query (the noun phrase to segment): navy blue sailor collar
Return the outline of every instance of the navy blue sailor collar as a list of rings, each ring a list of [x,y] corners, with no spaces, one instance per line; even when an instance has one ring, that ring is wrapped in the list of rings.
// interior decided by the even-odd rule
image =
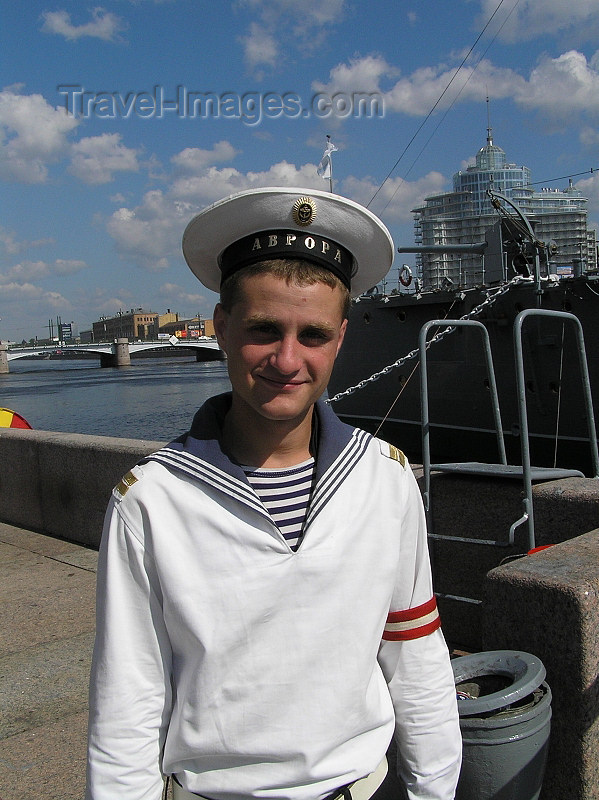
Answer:
[[[231,493],[231,477],[245,500],[255,497],[241,466],[230,459],[221,447],[221,438],[224,419],[231,405],[231,393],[225,393],[208,399],[195,415],[190,430],[141,462],[152,460],[158,461],[173,469],[186,473],[192,477],[206,481]],[[317,443],[314,503],[320,498],[324,502],[358,462],[371,438],[370,434],[341,422],[329,406],[322,401],[318,401],[315,406],[317,418]]]

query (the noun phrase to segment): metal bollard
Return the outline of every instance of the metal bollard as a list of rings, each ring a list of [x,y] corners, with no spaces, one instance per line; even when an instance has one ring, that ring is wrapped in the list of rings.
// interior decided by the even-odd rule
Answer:
[[[455,800],[538,800],[542,785],[548,749],[551,714],[551,690],[544,680],[546,672],[542,662],[536,656],[519,651],[490,651],[457,658],[452,661],[457,694],[463,745],[463,761]]]

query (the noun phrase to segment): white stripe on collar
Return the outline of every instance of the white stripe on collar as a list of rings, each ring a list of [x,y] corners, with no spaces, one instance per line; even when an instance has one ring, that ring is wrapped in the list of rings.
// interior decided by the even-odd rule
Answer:
[[[147,457],[150,460],[154,460],[188,475],[194,479],[201,481],[224,493],[229,497],[233,497],[243,504],[251,508],[270,520],[257,496],[250,486],[196,456],[184,451],[176,450],[167,446]]]
[[[351,439],[316,485],[308,513],[305,528],[306,529],[327,503],[350,472],[364,454],[368,445],[372,438],[370,434],[360,429],[355,428]]]

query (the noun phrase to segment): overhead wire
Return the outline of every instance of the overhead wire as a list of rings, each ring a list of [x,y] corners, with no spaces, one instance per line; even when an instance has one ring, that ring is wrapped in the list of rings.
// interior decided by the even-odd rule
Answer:
[[[460,72],[501,7],[506,0],[500,0],[497,6],[458,67],[426,116],[403,150],[399,157],[370,200],[366,207],[370,206],[394,171],[437,107]],[[514,7],[515,8],[521,0],[516,0]]]
[[[368,208],[380,192],[430,118],[471,55],[476,46],[503,4],[505,0],[500,1],[450,80],[426,116],[405,147],[393,166],[379,186],[367,204]],[[378,213],[382,215],[394,198],[413,168],[459,98],[499,34],[521,1],[515,0],[514,4],[497,30],[461,88],[457,93],[441,118],[403,176],[392,194],[383,207]],[[599,172],[599,167],[591,167],[590,169],[554,178],[531,182],[530,187],[592,174]]]
[[[567,178],[571,178],[578,177],[584,175],[593,174],[599,171],[599,167],[592,167],[588,170],[582,171],[583,172],[574,173],[555,178],[547,179],[530,183],[531,186],[544,184],[564,180]]]
[[[502,23],[497,30],[486,48],[477,62],[461,88],[447,108],[435,127],[408,169],[402,177],[394,192],[383,207],[378,213],[382,214],[393,200],[397,193],[408,176],[433,138],[471,79],[479,65],[486,55],[488,51],[518,5],[521,0],[516,1]],[[421,126],[412,139],[410,143],[414,140],[415,136],[419,133],[423,126]],[[378,189],[382,189],[383,184],[387,180],[391,173],[389,174]],[[401,159],[401,157],[396,163],[392,171],[393,171]],[[476,44],[476,41],[470,51],[471,53]],[[498,11],[499,5],[495,10],[494,14]],[[448,83],[445,91],[450,87]],[[430,117],[432,110],[426,118]],[[442,98],[442,94],[437,102]],[[454,77],[457,77],[457,71]],[[463,61],[460,70],[464,63]],[[492,17],[488,20],[491,21]],[[377,195],[375,194],[372,199]]]

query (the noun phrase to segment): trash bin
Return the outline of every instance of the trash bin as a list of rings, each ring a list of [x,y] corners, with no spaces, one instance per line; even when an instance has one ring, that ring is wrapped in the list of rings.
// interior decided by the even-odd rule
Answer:
[[[551,691],[545,680],[546,671],[541,661],[534,655],[519,651],[491,651],[455,658],[452,662],[457,694],[463,745],[463,761],[455,800],[538,800],[543,780],[549,740],[551,713]]]

